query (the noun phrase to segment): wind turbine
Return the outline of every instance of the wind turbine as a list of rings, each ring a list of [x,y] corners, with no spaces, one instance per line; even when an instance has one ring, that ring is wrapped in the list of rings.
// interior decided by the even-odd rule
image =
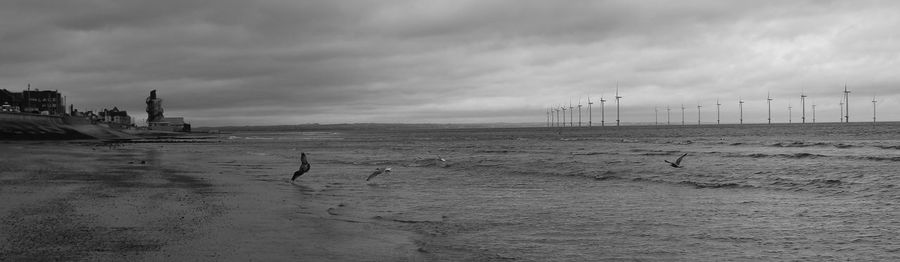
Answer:
[[[546,111],[546,116],[547,122],[546,126],[549,127],[550,127],[551,118],[550,115],[550,108],[548,107]]]
[[[702,125],[701,124],[701,113],[700,115],[701,111],[700,110],[702,106],[698,103],[697,107],[698,109],[698,126]]]
[[[554,112],[556,112],[556,127],[559,127],[559,108],[555,108],[554,106],[553,111]]]
[[[566,115],[566,110],[567,110],[565,106],[563,106],[565,105],[561,106],[562,114],[562,127],[565,127],[566,117],[565,119]]]
[[[846,117],[846,122],[849,123],[849,95],[851,92],[847,90],[846,83],[845,85],[845,90],[843,91],[845,96],[845,101],[844,105],[846,106],[846,112],[845,119]]]
[[[579,98],[579,102],[577,106],[579,110],[579,127],[583,126],[582,125],[582,105],[580,100]]]
[[[770,93],[767,93],[768,112],[768,124],[771,124],[771,102],[773,99],[772,97],[771,99]]]
[[[588,127],[592,127],[592,106],[593,102],[590,100],[590,96],[588,96],[588,103],[589,115],[589,119],[588,123],[589,123]]]
[[[667,111],[667,125],[670,125],[670,117],[671,109],[668,104],[666,109]]]
[[[619,125],[620,127],[620,114],[619,99],[624,98],[621,96],[619,96],[618,91],[618,84],[617,82],[616,97],[617,115],[616,123],[618,127]]]
[[[658,107],[654,107],[655,117],[655,126],[658,126]]]
[[[605,113],[604,106],[606,101],[601,94],[601,100],[600,98],[601,106],[601,126],[605,126]]]
[[[570,127],[574,127],[574,108],[571,102],[571,98],[569,107],[570,113]]]
[[[873,106],[873,125],[876,124],[876,100],[874,95],[872,100]]]
[[[843,122],[844,120],[844,98],[842,95],[842,99],[840,101],[839,106],[841,113],[839,120],[839,122]]]
[[[682,126],[686,125],[685,124],[685,109],[684,104],[681,105],[682,113]]]
[[[551,109],[551,126],[558,126],[558,113],[557,113],[555,108],[551,106],[550,111]]]
[[[720,109],[721,103],[720,105],[719,100],[717,97],[717,125],[721,124],[720,123]]]
[[[814,102],[812,105],[812,123],[816,124],[816,119],[815,108],[816,106]]]
[[[801,120],[802,118],[802,123],[806,124],[805,119],[806,121],[805,112],[805,100],[807,96],[802,92],[801,93],[801,99],[802,115]]]
[[[790,102],[788,107],[789,115],[789,124],[792,123],[792,105],[791,107]]]
[[[743,105],[744,101],[739,97],[739,108],[740,112],[739,119],[741,126],[743,123]]]

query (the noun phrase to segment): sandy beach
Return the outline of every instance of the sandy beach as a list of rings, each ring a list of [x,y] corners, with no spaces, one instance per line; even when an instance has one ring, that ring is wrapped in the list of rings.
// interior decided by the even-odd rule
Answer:
[[[898,126],[819,126],[668,128],[632,127],[620,129],[560,130],[534,128],[508,129],[357,130],[230,133],[199,139],[173,139],[140,143],[106,144],[94,141],[8,141],[0,143],[0,196],[4,200],[0,208],[0,260],[155,261],[517,261],[656,260],[699,261],[734,260],[889,260],[900,258],[900,239],[889,233],[899,230],[896,187],[900,182],[893,174],[893,166],[900,157],[900,141],[895,136]],[[292,183],[289,176],[299,167],[299,152],[307,152],[313,169]],[[662,161],[676,158],[688,152],[683,168],[672,168]],[[364,181],[377,167],[392,167],[393,172]]]
[[[188,144],[128,144],[111,146],[95,142],[4,142],[2,174],[0,182],[0,196],[4,199],[0,214],[4,221],[0,237],[0,259],[7,260],[159,261],[166,260],[191,261],[283,261],[308,259],[319,261],[404,261],[421,260],[425,257],[415,244],[416,236],[411,233],[348,220],[332,219],[323,204],[305,202],[300,193],[304,186],[289,184],[286,179],[277,179],[275,187],[251,177],[235,176],[239,172],[272,172],[288,174],[293,171],[289,161],[278,161],[254,154],[231,155],[226,152],[203,152],[204,145]]]

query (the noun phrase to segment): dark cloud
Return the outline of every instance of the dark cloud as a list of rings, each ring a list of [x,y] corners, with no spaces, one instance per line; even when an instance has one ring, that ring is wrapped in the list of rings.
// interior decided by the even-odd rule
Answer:
[[[735,118],[737,98],[745,99],[745,120],[763,122],[766,92],[776,97],[777,119],[786,118],[788,103],[799,104],[799,92],[807,93],[823,113],[838,115],[836,102],[845,81],[854,92],[853,112],[869,112],[873,94],[883,99],[879,107],[895,107],[900,97],[895,87],[900,80],[893,72],[898,62],[896,3],[873,1],[512,1],[130,1],[79,0],[58,2],[24,1],[0,1],[0,88],[23,89],[29,82],[36,88],[61,90],[77,106],[89,109],[116,105],[143,119],[143,99],[155,88],[165,100],[167,115],[179,114],[199,125],[268,124],[358,122],[543,122],[546,107],[613,94],[617,81],[623,94],[622,115],[631,122],[653,121],[653,108],[694,108],[700,102],[712,117],[716,98],[722,100],[723,117]],[[899,118],[882,109],[886,120]]]

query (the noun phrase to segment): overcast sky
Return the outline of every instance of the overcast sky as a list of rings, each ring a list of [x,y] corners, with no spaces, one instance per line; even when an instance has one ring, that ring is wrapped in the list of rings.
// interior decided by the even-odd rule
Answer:
[[[876,95],[879,120],[900,121],[900,1],[529,1],[525,0],[367,1],[325,0],[321,1],[79,0],[54,1],[4,0],[0,2],[0,88],[21,91],[29,82],[33,88],[61,91],[75,107],[87,110],[115,106],[128,111],[141,125],[146,117],[144,100],[154,88],[164,100],[165,116],[182,116],[196,126],[374,122],[406,123],[544,122],[547,107],[582,101],[587,122],[586,97],[596,101],[602,95],[612,101],[618,81],[623,122],[654,122],[654,107],[664,122],[666,105],[672,107],[672,120],[680,122],[682,103],[686,108],[686,121],[697,123],[697,103],[702,104],[702,122],[715,122],[716,98],[721,102],[722,123],[738,122],[738,98],[744,99],[744,122],[766,122],[766,92],[772,94],[772,113],[774,122],[788,122],[788,105],[793,106],[793,122],[800,122],[800,92],[807,94],[807,119],[812,120],[811,104],[816,104],[817,122],[838,121],[842,86],[850,88],[850,121],[872,121],[872,97]],[[615,121],[615,103],[606,102],[607,121]],[[594,107],[594,122],[599,122],[599,109]]]

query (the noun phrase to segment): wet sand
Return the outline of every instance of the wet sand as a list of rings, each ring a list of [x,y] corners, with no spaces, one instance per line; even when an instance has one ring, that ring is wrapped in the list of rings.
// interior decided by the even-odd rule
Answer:
[[[4,142],[0,151],[0,197],[3,201],[0,210],[3,225],[0,231],[0,260],[39,260],[134,261],[146,260],[209,261],[232,260],[289,261],[304,260],[327,261],[389,261],[424,260],[413,233],[351,221],[331,219],[326,208],[316,208],[317,203],[304,203],[296,195],[297,190],[271,190],[271,184],[248,180],[237,171],[212,164],[233,161],[236,157],[203,152],[204,145],[129,144],[116,147],[92,143],[44,142]],[[260,169],[289,174],[290,166],[260,167]],[[254,163],[253,155],[237,156],[244,163]],[[296,188],[285,180],[276,182],[283,187]]]

